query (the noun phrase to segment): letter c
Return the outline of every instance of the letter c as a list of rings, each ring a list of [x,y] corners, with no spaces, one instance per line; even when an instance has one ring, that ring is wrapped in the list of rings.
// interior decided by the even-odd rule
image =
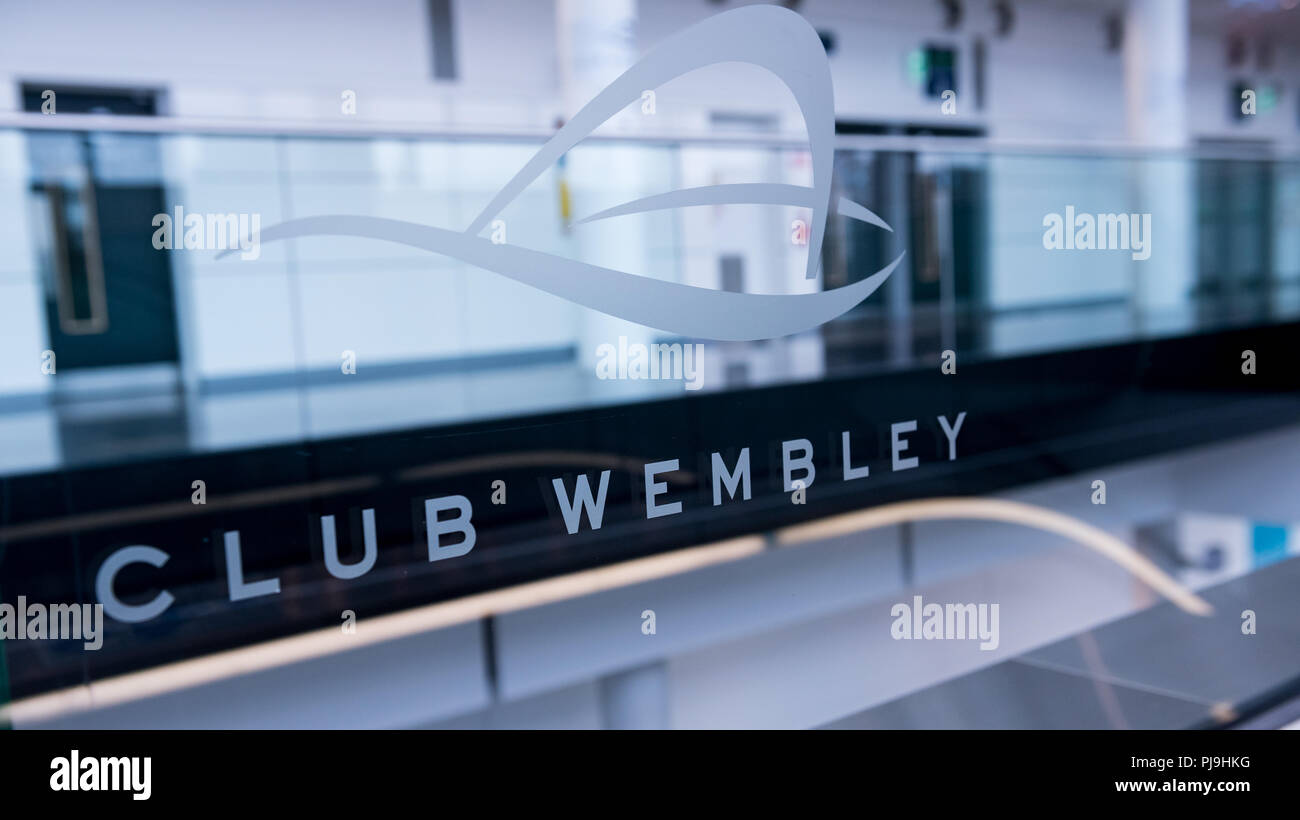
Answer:
[[[126,623],[137,623],[156,618],[174,602],[174,598],[168,591],[162,591],[148,603],[139,605],[126,604],[117,598],[113,590],[113,583],[118,572],[127,565],[134,563],[146,563],[157,568],[164,566],[169,559],[169,554],[151,546],[135,545],[118,550],[110,555],[101,565],[96,578],[96,595],[108,615],[118,621]]]

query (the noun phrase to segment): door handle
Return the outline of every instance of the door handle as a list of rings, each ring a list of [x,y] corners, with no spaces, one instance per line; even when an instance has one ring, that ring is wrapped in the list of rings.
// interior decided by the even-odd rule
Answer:
[[[105,332],[109,325],[103,263],[97,221],[96,202],[92,183],[89,179],[83,181],[78,191],[78,201],[82,211],[81,228],[81,241],[83,260],[85,302],[89,315],[80,316],[77,309],[75,272],[71,263],[65,189],[59,185],[47,185],[46,192],[50,207],[55,269],[54,286],[60,327],[63,333],[71,335],[91,335]]]

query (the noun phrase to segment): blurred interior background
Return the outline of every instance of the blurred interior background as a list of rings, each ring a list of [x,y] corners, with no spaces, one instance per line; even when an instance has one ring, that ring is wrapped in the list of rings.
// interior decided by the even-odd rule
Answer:
[[[450,258],[378,241],[335,237],[268,243],[255,261],[153,249],[155,213],[259,213],[262,227],[312,214],[365,214],[462,230],[559,125],[668,35],[740,4],[731,0],[396,0],[197,4],[0,1],[0,482],[70,499],[78,471],[219,456],[456,425],[491,423],[688,397],[679,382],[597,380],[592,373],[600,343],[691,341],[603,315]],[[802,278],[807,248],[791,240],[791,224],[811,216],[798,206],[710,205],[577,224],[598,210],[672,189],[742,182],[812,183],[806,131],[793,95],[756,66],[723,63],[680,76],[602,125],[501,213],[508,243],[676,283],[751,293],[802,293],[854,283],[907,252],[885,287],[853,311],[810,332],[768,341],[708,343],[702,395],[938,371],[942,350],[971,363],[1292,324],[1300,311],[1300,14],[1293,0],[790,0],[821,37],[835,83],[834,194],[868,206],[894,230],[832,217],[817,279]],[[721,565],[630,580],[595,593],[510,603],[354,646],[302,650],[306,659],[249,672],[244,660],[97,689],[92,669],[25,678],[8,646],[13,725],[567,726],[808,727],[860,713],[1146,609],[1156,600],[1122,571],[1062,539],[1002,523],[928,522],[822,539],[794,550],[741,551]],[[1300,416],[1252,435],[1251,420],[1108,470],[1109,504],[1090,503],[1091,473],[1060,463],[1049,481],[1032,469],[997,492],[1081,517],[1152,554],[1196,589],[1241,578],[1300,552]],[[1203,670],[1108,671],[1050,654],[980,686],[980,696],[1010,709],[1048,673],[1066,680],[1125,679],[1170,693],[1170,710],[1101,697],[1082,725],[1145,725],[1135,712],[1187,725],[1295,679],[1293,651],[1255,648],[1237,665],[1255,676],[1225,683],[1212,656]],[[998,651],[890,641],[886,611],[905,590],[1004,603]],[[1086,213],[1150,213],[1152,255],[1045,250],[1042,219],[1069,206]],[[31,548],[16,488],[5,499],[0,594],[40,597],[13,554]],[[974,725],[992,708],[935,696],[863,725]],[[1001,715],[1007,725],[1054,725],[1048,709]],[[647,607],[673,626],[648,639],[635,627]],[[1027,433],[1006,459],[1040,457]],[[144,632],[131,670],[152,669]],[[1280,614],[1297,638],[1299,607]],[[57,353],[57,371],[42,370],[45,350]],[[357,375],[338,378],[348,352]],[[626,636],[609,624],[633,617]]]

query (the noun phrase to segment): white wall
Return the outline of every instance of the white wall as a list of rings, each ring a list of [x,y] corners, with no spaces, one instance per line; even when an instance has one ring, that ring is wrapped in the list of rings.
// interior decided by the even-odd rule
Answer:
[[[1017,4],[1017,25],[1009,38],[998,38],[991,10],[986,4],[966,3],[963,23],[956,31],[945,31],[938,3],[901,3],[882,0],[806,0],[798,10],[816,28],[833,34],[837,45],[830,59],[838,117],[872,121],[986,125],[992,137],[1010,139],[1117,139],[1123,137],[1122,57],[1104,51],[1101,23],[1104,13],[1093,5]],[[677,81],[660,90],[660,109],[672,112],[675,104],[698,109],[681,117],[682,124],[700,124],[707,109],[783,114],[783,130],[797,131],[802,128],[792,100],[783,95],[778,82],[758,70],[727,66],[696,71],[688,83]],[[907,54],[926,44],[953,46],[958,50],[958,114],[952,118],[940,114],[940,101],[927,98],[907,75]],[[679,29],[740,2],[719,5],[698,0],[662,0],[641,5],[640,31],[645,48]],[[985,111],[976,112],[974,100],[974,42],[980,36],[986,43]]]
[[[457,0],[454,10],[459,78],[454,83],[433,81],[430,30],[425,4],[419,0],[384,0],[270,4],[248,0],[178,9],[160,0],[124,0],[110,5],[53,0],[39,4],[9,4],[0,38],[0,110],[18,108],[14,87],[21,79],[166,87],[171,113],[197,117],[249,117],[298,120],[338,118],[341,90],[358,91],[358,120],[496,125],[503,127],[549,127],[557,115],[565,115],[558,86],[554,4],[545,0]],[[799,10],[816,27],[834,33],[837,45],[831,61],[839,115],[848,118],[940,121],[939,101],[926,99],[907,77],[907,53],[926,43],[955,45],[960,54],[958,122],[986,121],[995,136],[1011,138],[1117,138],[1123,135],[1122,56],[1104,51],[1102,24],[1105,5],[1017,3],[1015,31],[1007,38],[997,37],[990,8],[967,2],[964,21],[957,31],[944,31],[937,2],[899,3],[886,0],[807,0]],[[705,79],[670,87],[657,126],[702,124],[709,109],[793,113],[793,99],[772,100],[780,84],[756,79],[756,69],[730,66],[709,69]],[[742,2],[719,4],[699,0],[642,0],[638,6],[638,46],[644,51],[680,28]],[[978,35],[987,42],[987,111],[978,115],[973,106],[973,41]],[[800,130],[798,118],[787,118],[786,128]],[[54,25],[48,36],[31,36]]]
[[[1236,69],[1228,67],[1226,39],[1222,33],[1194,32],[1190,43],[1189,76],[1189,127],[1194,138],[1272,140],[1276,145],[1293,149],[1300,148],[1300,111],[1300,89],[1296,88],[1295,78],[1300,76],[1300,43],[1277,42],[1272,69],[1263,72],[1257,68],[1252,48],[1244,65]],[[1270,85],[1280,90],[1276,108],[1236,121],[1231,115],[1232,90],[1238,81],[1251,85]]]
[[[180,280],[189,280],[191,292],[186,314],[193,329],[191,366],[196,376],[206,378],[339,366],[343,350],[355,351],[359,369],[373,364],[566,345],[570,341],[574,307],[564,301],[447,258],[392,244],[358,239],[322,237],[263,246],[259,260],[216,260],[211,253],[171,252]],[[212,137],[167,137],[168,199],[192,212],[259,212],[264,227],[288,218],[340,213],[378,216],[462,229],[496,186],[525,161],[533,149],[527,145],[473,146],[434,142],[293,139],[282,142]],[[521,198],[507,215],[509,241],[532,248],[555,243],[557,206],[547,178]]]
[[[0,43],[0,94],[12,94],[19,79],[100,85],[135,85],[166,88],[171,113],[183,116],[282,119],[324,119],[340,117],[340,93],[346,88],[358,92],[358,118],[408,122],[471,121],[503,125],[548,123],[546,118],[529,119],[528,102],[555,91],[553,3],[482,0],[455,3],[459,76],[457,83],[434,82],[429,19],[423,0],[331,0],[272,3],[249,0],[178,7],[160,0],[126,0],[110,4],[52,0],[37,4],[7,3]],[[0,96],[0,108],[18,109],[18,100]]]

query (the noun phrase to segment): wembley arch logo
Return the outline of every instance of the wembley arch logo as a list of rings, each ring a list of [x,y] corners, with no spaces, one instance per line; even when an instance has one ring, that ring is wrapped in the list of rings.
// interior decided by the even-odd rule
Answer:
[[[288,220],[260,231],[260,243],[315,236],[352,236],[393,242],[452,257],[605,314],[686,337],[723,341],[743,341],[775,338],[812,329],[850,310],[880,288],[902,259],[902,253],[883,269],[849,285],[809,294],[755,294],[728,292],[669,282],[492,241],[482,235],[492,219],[573,146],[622,109],[641,98],[643,92],[696,69],[724,62],[744,62],[770,70],[791,90],[805,121],[812,163],[813,186],[766,183],[723,184],[677,190],[632,201],[578,220],[584,223],[633,214],[698,205],[737,204],[796,205],[813,211],[807,246],[806,279],[816,278],[830,204],[834,129],[833,91],[828,61],[819,36],[801,16],[780,6],[749,6],[717,14],[665,40],[588,102],[503,186],[463,232],[406,221],[358,215],[323,215]],[[840,197],[836,213],[892,232],[891,226],[864,206]]]

